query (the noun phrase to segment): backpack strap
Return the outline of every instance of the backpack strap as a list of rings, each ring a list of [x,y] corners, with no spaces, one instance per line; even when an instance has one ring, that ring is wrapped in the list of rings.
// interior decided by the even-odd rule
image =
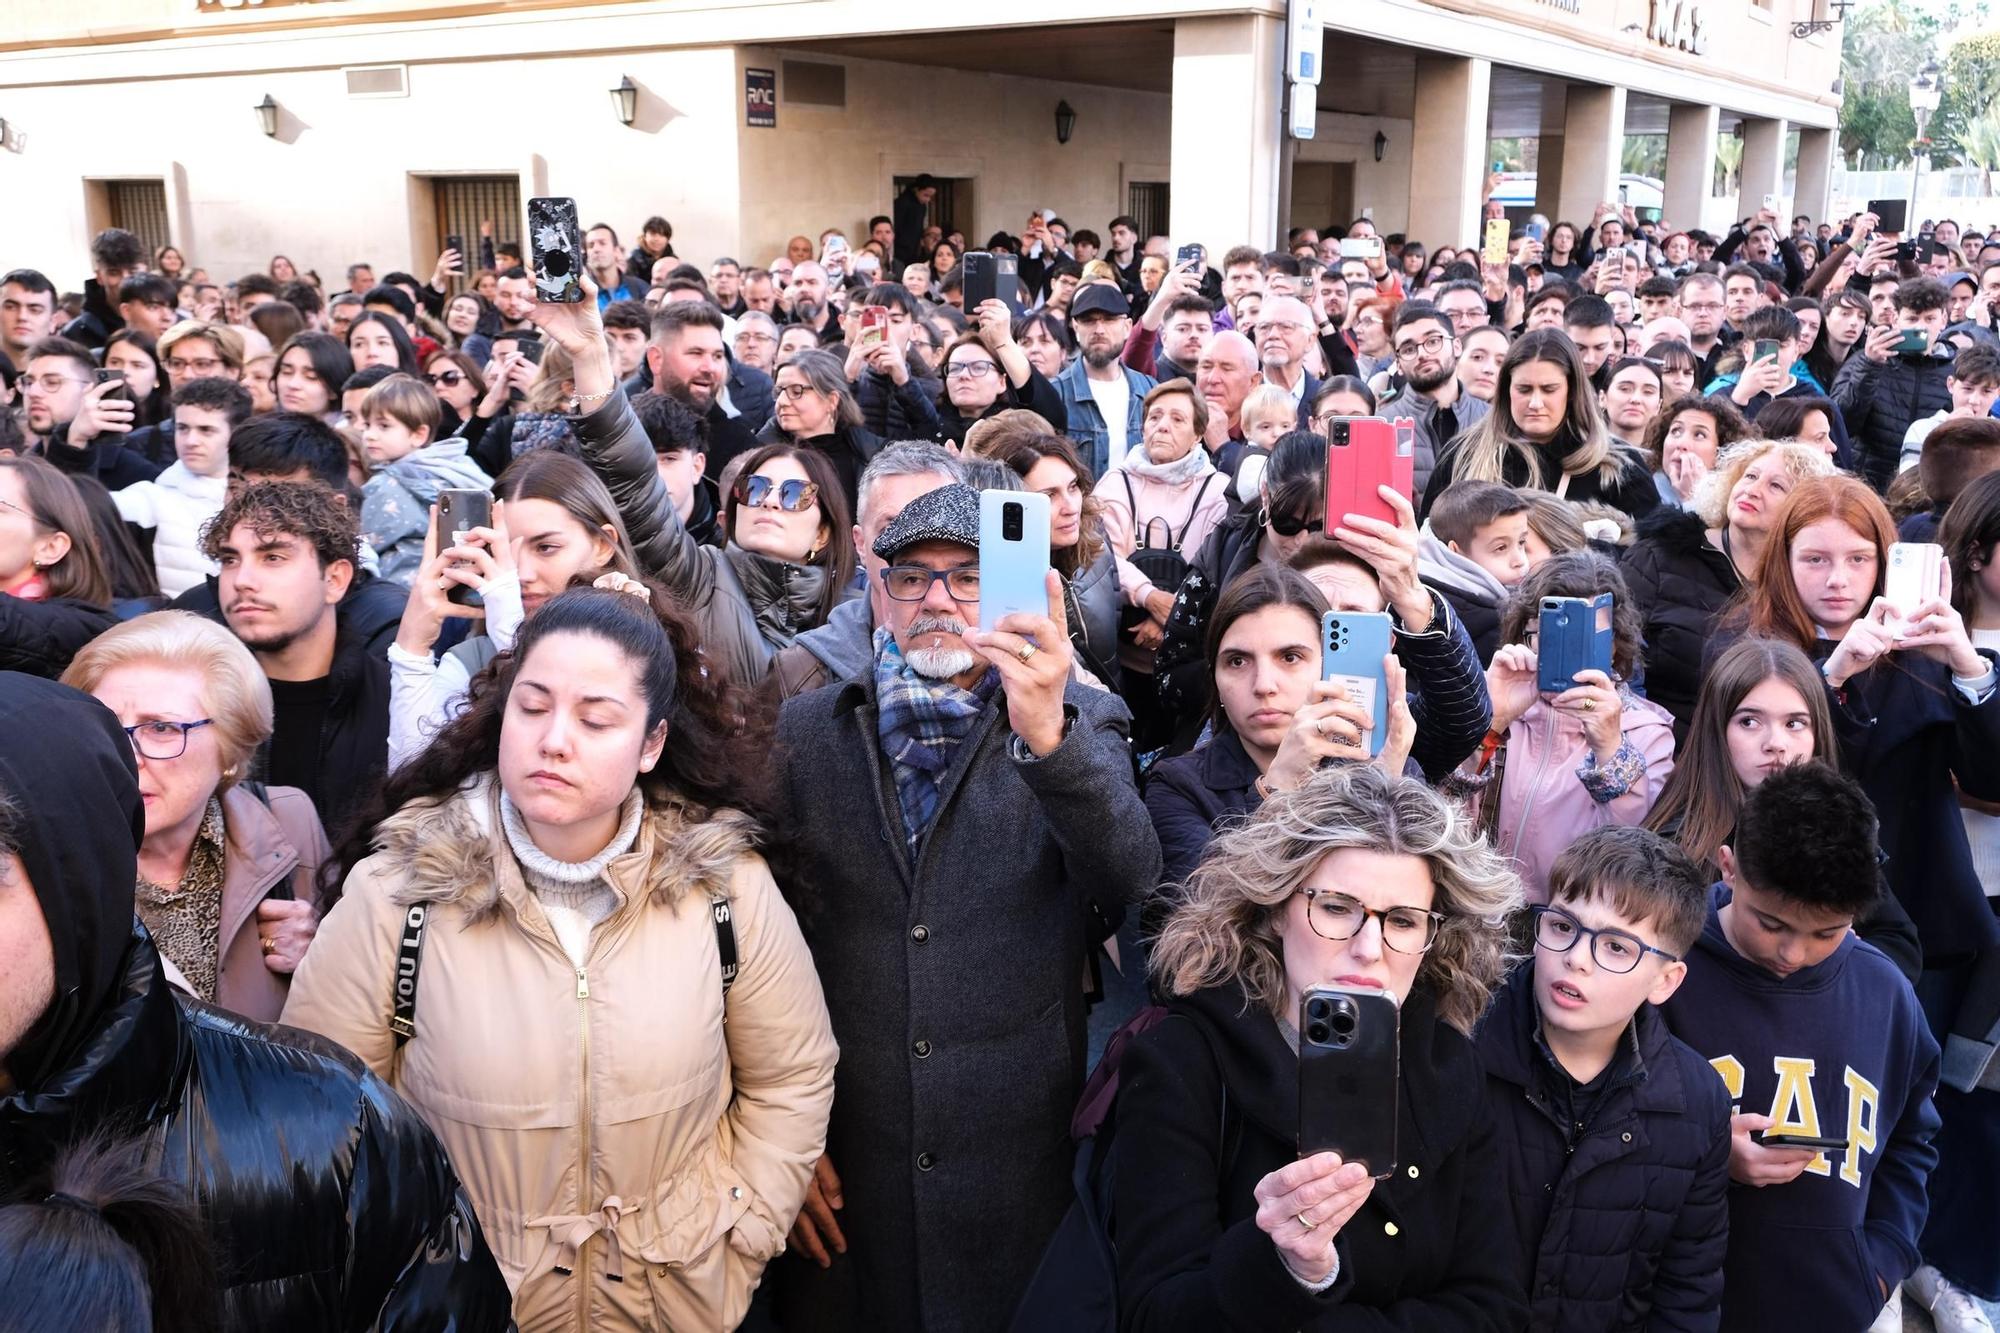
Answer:
[[[1212,471],[1205,476],[1192,505],[1187,519],[1184,524],[1178,537],[1174,538],[1173,549],[1177,551],[1182,549],[1193,524],[1200,511],[1206,491],[1219,473]]]
[[[420,971],[428,908],[427,904],[417,903],[407,909],[399,942],[393,993],[390,1027],[397,1049],[401,1048],[414,1034],[414,1016],[416,1008],[418,975]]]
[[[717,894],[710,897],[711,914],[716,936],[720,969],[722,990],[725,998],[737,975],[739,966],[736,940],[730,904],[726,897]]]

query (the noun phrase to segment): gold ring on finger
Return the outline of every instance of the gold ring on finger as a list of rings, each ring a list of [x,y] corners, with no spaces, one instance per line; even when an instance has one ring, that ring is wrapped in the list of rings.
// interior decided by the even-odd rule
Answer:
[[[1318,1223],[1309,1221],[1306,1217],[1303,1211],[1294,1215],[1298,1222],[1305,1230],[1309,1232],[1315,1229]]]
[[[1024,642],[1017,651],[1018,658],[1024,663],[1030,661],[1038,651],[1038,646],[1032,642]]]

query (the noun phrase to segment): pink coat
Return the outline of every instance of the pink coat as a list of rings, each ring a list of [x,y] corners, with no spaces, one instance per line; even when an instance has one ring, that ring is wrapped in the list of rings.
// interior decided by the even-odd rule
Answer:
[[[1207,472],[1191,483],[1174,486],[1113,466],[1098,481],[1094,494],[1100,507],[1107,542],[1117,561],[1121,593],[1126,604],[1143,608],[1148,595],[1157,589],[1128,559],[1138,544],[1138,532],[1150,522],[1149,543],[1156,546],[1178,542],[1181,555],[1191,561],[1206,539],[1228,514],[1227,477],[1217,472]],[[1120,637],[1120,657],[1123,664],[1149,673],[1153,670],[1152,653],[1135,649],[1128,639]]]
[[[1625,779],[1624,791],[1600,803],[1577,773],[1589,752],[1581,724],[1572,713],[1559,713],[1540,699],[1508,729],[1496,838],[1499,849],[1514,860],[1531,904],[1548,901],[1548,874],[1557,856],[1582,833],[1607,825],[1639,826],[1661,794],[1673,769],[1674,742],[1671,715],[1657,705],[1623,690],[1623,736],[1642,762]]]

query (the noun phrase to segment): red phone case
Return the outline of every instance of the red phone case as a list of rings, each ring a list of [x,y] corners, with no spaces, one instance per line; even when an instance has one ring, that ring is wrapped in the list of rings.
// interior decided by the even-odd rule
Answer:
[[[1394,423],[1371,417],[1336,418],[1329,431],[1327,482],[1326,531],[1330,533],[1342,524],[1343,516],[1350,513],[1379,519],[1394,526],[1397,515],[1378,494],[1378,486],[1389,485],[1407,500],[1412,498],[1414,479],[1414,432],[1399,432]],[[1338,436],[1341,425],[1346,425],[1347,443],[1341,443]]]

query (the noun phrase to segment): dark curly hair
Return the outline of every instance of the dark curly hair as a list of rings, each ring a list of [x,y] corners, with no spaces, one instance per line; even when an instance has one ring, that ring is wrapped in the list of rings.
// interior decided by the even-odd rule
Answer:
[[[228,499],[221,510],[202,530],[201,549],[209,559],[219,561],[230,533],[246,524],[260,537],[282,534],[300,537],[311,545],[322,569],[337,561],[356,561],[360,536],[355,512],[329,488],[314,482],[264,482],[246,486]]]
[[[321,890],[332,899],[354,866],[371,853],[375,828],[383,819],[413,801],[446,796],[477,774],[496,770],[505,706],[520,667],[544,638],[563,632],[590,634],[616,646],[637,664],[648,707],[647,728],[667,722],[667,740],[658,763],[636,780],[649,805],[673,801],[693,806],[692,818],[723,807],[746,813],[757,825],[756,843],[783,885],[792,882],[786,845],[772,836],[776,823],[769,784],[773,713],[745,690],[729,684],[702,653],[698,626],[662,587],[649,581],[650,599],[643,602],[629,593],[593,589],[582,575],[528,618],[512,650],[498,655],[471,680],[467,709],[438,732],[430,744],[362,802],[338,837]]]
[[[1825,912],[1866,915],[1882,893],[1876,811],[1859,784],[1819,760],[1780,768],[1750,793],[1741,810],[1730,844],[1740,878],[1753,887]]]
[[[1643,618],[1615,561],[1592,550],[1585,549],[1554,555],[1530,572],[1503,608],[1499,630],[1501,644],[1522,644],[1529,625],[1538,619],[1543,597],[1572,597],[1591,598],[1607,592],[1613,596],[1613,673],[1622,680],[1633,680],[1641,661]]]

